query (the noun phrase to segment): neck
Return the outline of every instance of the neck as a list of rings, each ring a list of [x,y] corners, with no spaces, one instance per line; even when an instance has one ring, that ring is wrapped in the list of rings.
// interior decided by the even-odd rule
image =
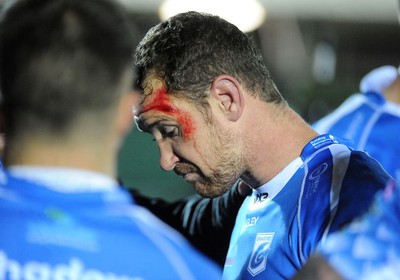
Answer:
[[[398,76],[394,82],[388,87],[384,90],[384,94],[387,100],[394,103],[400,104],[400,76]]]
[[[100,145],[94,142],[74,144],[68,142],[56,143],[48,141],[38,141],[34,139],[30,139],[28,143],[24,142],[13,141],[14,145],[8,145],[6,149],[5,158],[5,163],[7,166],[18,165],[44,166],[59,167],[63,167],[88,170],[105,174],[111,177],[115,177],[115,161],[113,155],[113,149],[107,148],[106,145]]]
[[[247,183],[253,187],[258,187],[269,181],[300,155],[304,147],[307,143],[318,135],[298,114],[285,104],[277,106],[265,103],[261,103],[256,110],[252,110],[249,114],[248,120],[252,123],[248,126],[250,131],[245,132],[247,136],[246,153],[248,168],[242,179]]]

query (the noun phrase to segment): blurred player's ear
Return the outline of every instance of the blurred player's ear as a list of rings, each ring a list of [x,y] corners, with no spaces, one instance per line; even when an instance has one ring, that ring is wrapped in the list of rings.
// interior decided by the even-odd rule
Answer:
[[[123,94],[119,102],[117,110],[116,122],[116,126],[117,132],[120,135],[124,135],[130,131],[133,125],[133,114],[132,110],[134,104],[135,96],[133,92],[128,92],[130,93]]]

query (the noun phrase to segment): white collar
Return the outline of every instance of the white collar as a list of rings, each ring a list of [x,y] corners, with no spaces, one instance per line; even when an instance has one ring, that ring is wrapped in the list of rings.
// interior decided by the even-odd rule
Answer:
[[[279,173],[276,176],[266,183],[262,185],[258,188],[254,190],[257,194],[266,193],[264,192],[268,193],[268,198],[271,199],[277,195],[283,188],[292,177],[298,169],[302,166],[303,162],[301,158],[299,157],[294,160],[288,165]]]
[[[117,181],[106,175],[88,170],[68,168],[28,166],[17,165],[15,166],[11,166],[7,168],[8,172],[14,177],[31,181],[42,185],[50,189],[66,193],[81,192],[87,192],[110,191],[114,190],[118,185]]]
[[[255,211],[263,208],[282,190],[295,173],[303,164],[303,161],[300,156],[293,161],[278,174],[272,179],[268,182],[262,185],[258,188],[253,190],[253,197],[257,198],[267,194],[265,198],[260,200],[252,199],[248,207],[249,211]]]

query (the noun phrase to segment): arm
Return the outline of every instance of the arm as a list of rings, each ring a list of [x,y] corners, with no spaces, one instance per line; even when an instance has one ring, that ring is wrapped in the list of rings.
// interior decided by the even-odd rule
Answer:
[[[133,190],[130,191],[134,199],[138,204],[147,208],[162,220],[174,228],[182,234],[199,250],[222,266],[224,265],[226,255],[229,245],[231,233],[234,226],[237,213],[246,196],[245,192],[239,192],[239,183],[236,183],[229,191],[220,197],[212,198],[203,198],[197,195],[190,196],[171,203],[160,199],[149,198],[141,195],[137,192]],[[245,187],[241,184],[240,189]]]

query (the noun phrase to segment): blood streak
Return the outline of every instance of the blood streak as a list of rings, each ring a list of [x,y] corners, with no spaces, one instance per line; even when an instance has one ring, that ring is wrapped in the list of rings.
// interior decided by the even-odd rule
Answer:
[[[148,111],[155,110],[169,115],[175,117],[178,123],[182,127],[183,138],[187,140],[191,137],[195,129],[193,122],[189,114],[182,111],[172,104],[170,97],[168,93],[165,88],[161,88],[153,94],[152,100],[147,103],[148,104],[143,105],[142,112],[143,113]]]

